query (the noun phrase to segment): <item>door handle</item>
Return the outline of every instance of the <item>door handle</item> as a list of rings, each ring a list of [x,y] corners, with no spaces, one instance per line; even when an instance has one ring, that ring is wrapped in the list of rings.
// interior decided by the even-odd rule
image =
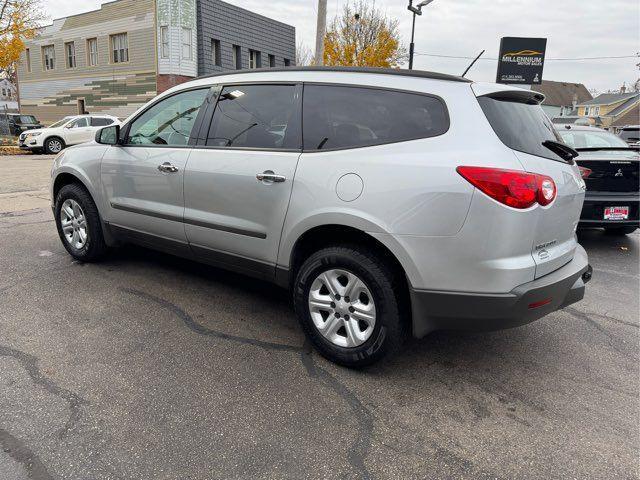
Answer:
[[[164,173],[173,173],[178,172],[178,168],[168,162],[166,162],[157,166],[158,170]]]
[[[280,175],[276,174],[270,170],[264,171],[266,172],[256,174],[256,180],[268,183],[281,183],[285,181],[287,177]]]

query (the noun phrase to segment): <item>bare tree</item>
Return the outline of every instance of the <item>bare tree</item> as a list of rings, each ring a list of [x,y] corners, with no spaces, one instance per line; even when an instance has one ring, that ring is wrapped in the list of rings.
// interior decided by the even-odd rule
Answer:
[[[310,49],[303,43],[299,42],[296,46],[296,66],[307,66],[313,63],[314,58]]]

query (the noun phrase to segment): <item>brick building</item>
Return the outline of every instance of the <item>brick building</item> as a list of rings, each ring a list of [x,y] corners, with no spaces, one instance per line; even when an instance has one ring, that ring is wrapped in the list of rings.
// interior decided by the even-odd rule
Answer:
[[[21,113],[36,115],[46,125],[66,115],[88,112],[126,117],[161,91],[198,76],[229,69],[293,65],[295,61],[295,28],[219,0],[117,0],[102,5],[100,9],[55,20],[52,24],[42,28],[37,37],[27,42],[18,67],[18,77]]]

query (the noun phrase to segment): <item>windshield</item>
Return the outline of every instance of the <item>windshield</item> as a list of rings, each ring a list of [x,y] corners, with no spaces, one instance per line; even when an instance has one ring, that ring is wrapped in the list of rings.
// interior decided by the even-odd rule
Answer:
[[[35,117],[31,115],[20,115],[18,120],[20,123],[27,124],[34,124],[38,123]]]
[[[70,116],[66,117],[65,117],[61,120],[49,126],[51,127],[48,128],[55,128],[63,126],[66,123],[74,117]]]
[[[559,133],[565,143],[575,149],[586,148],[605,148],[612,147],[616,148],[628,146],[626,142],[620,138],[606,131],[570,130],[560,130]]]
[[[485,115],[496,133],[502,142],[511,149],[529,154],[560,161],[563,159],[542,144],[547,141],[557,142],[561,140],[551,121],[538,104],[519,101],[515,98],[483,96],[477,98]]]
[[[640,129],[636,128],[632,129],[630,128],[628,129],[624,129],[620,132],[620,136],[624,141],[629,142],[636,142],[640,141]]]

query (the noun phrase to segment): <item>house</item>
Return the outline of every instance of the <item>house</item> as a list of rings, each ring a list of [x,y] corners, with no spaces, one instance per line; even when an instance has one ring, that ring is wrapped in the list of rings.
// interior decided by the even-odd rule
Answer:
[[[15,86],[12,82],[5,78],[0,79],[0,114],[9,112],[14,113],[18,111],[17,95],[17,91]]]
[[[592,100],[592,96],[584,85],[580,83],[575,83],[544,80],[541,84],[532,85],[531,89],[545,95],[545,99],[542,105],[543,109],[549,118],[572,116],[577,104]]]
[[[591,100],[577,104],[577,114],[578,118],[586,120],[590,125],[602,128],[609,129],[614,128],[613,124],[628,113],[640,108],[640,92],[626,92],[624,86],[619,93],[607,93],[601,94]]]
[[[102,5],[100,9],[54,20],[52,24],[41,28],[36,38],[27,40],[18,67],[18,77],[21,113],[36,115],[46,125],[68,115],[88,112],[109,114],[125,118],[158,94],[173,86],[201,75],[239,68],[280,67],[295,64],[295,28],[219,0],[116,0]]]

